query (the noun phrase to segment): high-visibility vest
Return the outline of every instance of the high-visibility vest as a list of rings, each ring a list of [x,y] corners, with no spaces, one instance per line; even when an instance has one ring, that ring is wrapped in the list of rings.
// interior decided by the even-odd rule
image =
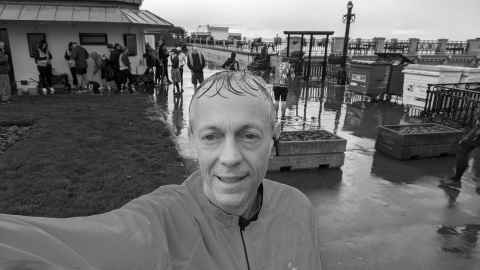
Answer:
[[[37,64],[39,66],[46,66],[50,63],[49,54],[50,56],[49,51],[44,52],[40,49],[38,49],[38,53]]]

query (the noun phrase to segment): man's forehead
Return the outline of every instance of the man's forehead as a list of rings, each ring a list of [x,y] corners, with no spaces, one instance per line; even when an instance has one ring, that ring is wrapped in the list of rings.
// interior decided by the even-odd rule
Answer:
[[[267,121],[268,123],[268,109],[266,102],[262,101],[259,97],[234,95],[234,97],[223,98],[219,96],[211,97],[203,97],[192,102],[192,117],[195,118],[195,122],[207,126],[218,124],[227,121],[238,126],[250,125],[255,126],[263,125]]]
[[[228,111],[232,107],[243,106],[247,105],[251,109],[255,108],[262,109],[266,109],[268,104],[267,98],[262,96],[242,95],[237,94],[226,91],[218,95],[210,96],[204,96],[197,98],[192,99],[192,107],[204,106],[227,105],[226,107],[222,106],[221,110]]]

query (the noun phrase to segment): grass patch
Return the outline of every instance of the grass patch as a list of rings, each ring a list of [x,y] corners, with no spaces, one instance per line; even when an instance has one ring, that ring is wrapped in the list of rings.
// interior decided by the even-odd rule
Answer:
[[[138,95],[114,96],[75,96],[60,95],[43,97],[23,97],[10,104],[0,106],[0,122],[19,122],[34,123],[28,135],[7,149],[0,157],[0,213],[55,217],[65,217],[89,215],[105,212],[119,207],[136,197],[150,192],[162,185],[182,183],[186,176],[186,172],[167,127],[162,122],[148,120],[144,112],[150,105],[146,96]]]

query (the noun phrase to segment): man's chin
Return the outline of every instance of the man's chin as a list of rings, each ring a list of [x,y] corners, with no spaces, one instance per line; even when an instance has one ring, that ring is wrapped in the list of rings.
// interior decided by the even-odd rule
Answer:
[[[244,206],[245,202],[244,201],[244,197],[239,195],[225,194],[216,194],[215,197],[216,205],[222,209],[226,212],[232,214],[241,214],[243,211]]]

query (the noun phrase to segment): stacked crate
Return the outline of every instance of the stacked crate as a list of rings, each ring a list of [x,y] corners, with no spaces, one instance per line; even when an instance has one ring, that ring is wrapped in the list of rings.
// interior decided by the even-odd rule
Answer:
[[[380,126],[375,146],[377,150],[388,155],[401,160],[441,156],[455,154],[456,146],[462,135],[462,131],[442,125],[431,123],[423,124],[397,125]]]
[[[321,166],[327,166],[331,168],[340,167],[343,165],[345,156],[346,146],[346,140],[324,130],[310,130],[308,131],[290,131],[282,132],[278,143],[270,161],[269,168],[270,171],[297,169],[304,169],[317,168]]]

